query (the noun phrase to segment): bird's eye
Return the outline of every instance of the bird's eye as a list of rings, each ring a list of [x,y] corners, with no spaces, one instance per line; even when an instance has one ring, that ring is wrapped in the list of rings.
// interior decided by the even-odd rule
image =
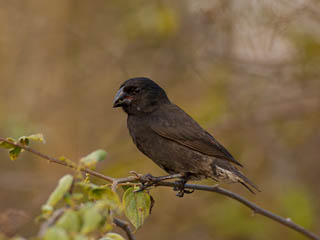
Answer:
[[[140,88],[136,88],[131,92],[134,94],[136,94],[140,92],[142,90]]]
[[[131,94],[134,95],[140,92],[141,89],[137,87],[131,86],[132,87],[127,87],[125,90],[126,92]]]

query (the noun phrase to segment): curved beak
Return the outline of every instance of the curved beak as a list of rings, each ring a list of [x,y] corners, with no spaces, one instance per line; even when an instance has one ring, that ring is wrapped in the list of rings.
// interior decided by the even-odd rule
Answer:
[[[119,89],[114,98],[113,103],[113,108],[115,108],[120,107],[124,105],[128,105],[131,101],[130,97],[129,99],[127,93],[123,92],[124,87],[123,87]]]

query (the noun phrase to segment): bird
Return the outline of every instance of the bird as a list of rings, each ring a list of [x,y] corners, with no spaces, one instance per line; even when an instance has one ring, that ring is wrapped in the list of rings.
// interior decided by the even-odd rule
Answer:
[[[127,115],[127,127],[134,143],[139,150],[169,174],[173,176],[178,174],[181,185],[177,196],[181,197],[189,191],[184,189],[184,185],[190,180],[198,180],[210,178],[218,182],[235,183],[240,183],[252,193],[256,191],[260,191],[258,187],[241,172],[237,167],[244,167],[229,152],[226,148],[221,145],[214,137],[203,128],[189,115],[179,107],[170,101],[165,91],[157,83],[150,79],[145,77],[135,77],[127,80],[121,85],[114,98],[113,103],[113,108],[121,107]]]

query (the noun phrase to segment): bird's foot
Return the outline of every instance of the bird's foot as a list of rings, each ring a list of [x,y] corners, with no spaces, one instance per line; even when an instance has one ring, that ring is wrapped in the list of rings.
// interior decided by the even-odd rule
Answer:
[[[190,194],[194,192],[194,190],[187,190],[185,189],[185,185],[187,182],[187,180],[185,179],[181,179],[177,181],[175,181],[176,184],[180,184],[178,186],[174,187],[173,191],[178,191],[178,194],[177,192],[176,196],[181,197],[183,197],[185,193],[186,194]]]
[[[180,174],[175,174],[164,176],[162,176],[156,177],[150,174],[145,174],[147,175],[137,175],[141,184],[140,188],[137,190],[138,192],[141,191],[148,189],[153,186],[156,186],[159,182],[176,178],[180,178],[183,176]]]
[[[157,182],[157,177],[152,176],[154,175],[149,174],[145,174],[145,175],[140,176],[139,181],[144,184],[145,183],[152,183]]]
[[[141,184],[138,190],[134,191],[136,192],[140,192],[146,190],[147,190],[151,187],[156,185],[159,181],[161,181],[158,177],[154,177],[154,176],[150,174],[146,174],[146,175],[139,176],[139,180]]]

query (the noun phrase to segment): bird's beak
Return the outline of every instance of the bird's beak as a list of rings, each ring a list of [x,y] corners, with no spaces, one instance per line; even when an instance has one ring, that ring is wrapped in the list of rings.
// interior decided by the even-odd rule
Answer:
[[[131,100],[128,95],[128,94],[123,91],[123,88],[125,87],[123,87],[119,89],[114,98],[113,103],[113,108],[122,107],[120,106],[128,105],[131,101]]]

